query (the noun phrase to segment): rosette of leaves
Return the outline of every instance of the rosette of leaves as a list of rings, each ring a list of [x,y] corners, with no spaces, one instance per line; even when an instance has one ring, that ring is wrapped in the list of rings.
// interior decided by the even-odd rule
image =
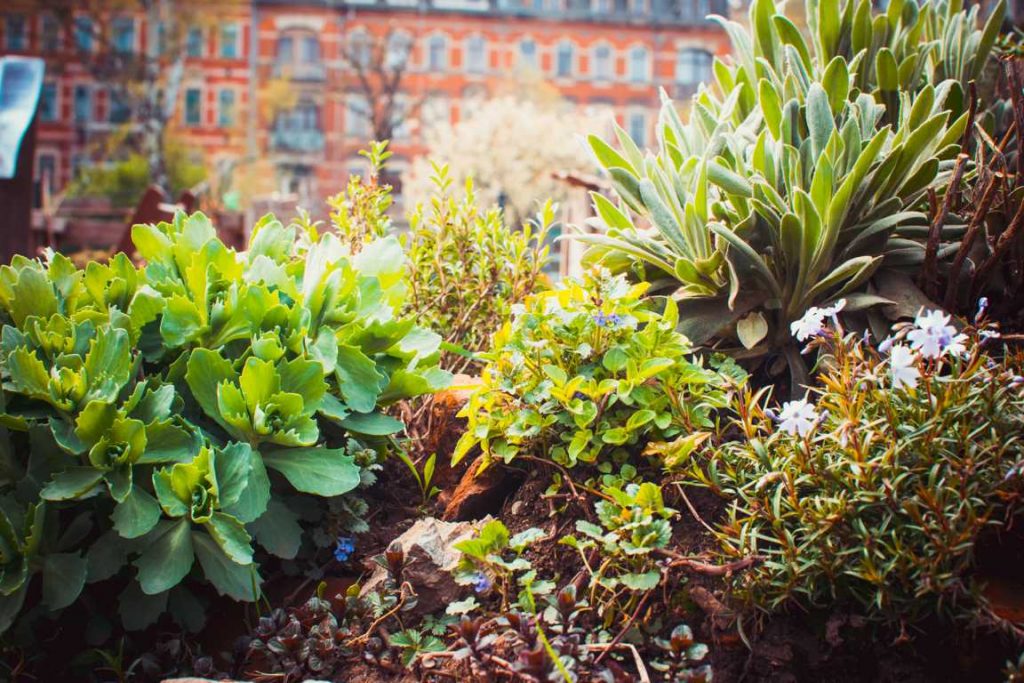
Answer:
[[[560,542],[578,550],[586,563],[587,550],[601,548],[601,564],[592,568],[588,563],[591,574],[591,601],[598,606],[608,625],[618,614],[628,613],[642,594],[657,587],[661,579],[661,572],[656,565],[655,550],[666,548],[671,538],[672,530],[669,520],[676,512],[664,505],[660,487],[650,482],[631,484],[624,489],[605,487],[601,490],[608,498],[595,503],[595,507],[600,525],[582,519],[576,522],[576,530],[582,537],[566,536]],[[623,588],[627,599],[621,600]]]
[[[589,138],[596,159],[607,172],[619,201],[594,196],[599,232],[578,237],[592,245],[587,258],[618,270],[630,270],[680,296],[681,330],[697,344],[716,344],[740,356],[760,358],[783,351],[798,384],[806,378],[803,363],[789,336],[789,325],[809,308],[846,297],[849,312],[887,303],[884,297],[868,292],[867,283],[880,267],[915,270],[927,257],[928,220],[924,212],[928,189],[940,189],[948,179],[970,116],[964,93],[966,84],[985,65],[999,26],[999,8],[982,31],[972,28],[976,13],[961,13],[959,3],[890,2],[888,14],[872,17],[868,0],[815,2],[808,5],[812,38],[809,43],[770,0],[752,3],[749,30],[723,20],[737,56],[731,65],[716,61],[714,83],[694,96],[690,120],[684,123],[666,98],[659,121],[657,150],[644,153],[619,129],[620,151],[596,137]],[[960,228],[942,230],[934,257],[941,259],[955,251]]]
[[[673,629],[668,639],[657,638],[654,643],[663,653],[651,662],[651,667],[662,674],[662,680],[670,682],[687,681],[698,683],[710,683],[713,677],[710,664],[699,664],[707,656],[708,648],[705,644],[696,642],[691,628],[686,624],[680,624]]]
[[[254,675],[272,675],[285,683],[332,677],[349,652],[342,645],[343,637],[329,602],[318,596],[313,596],[305,604],[291,610],[275,609],[269,615],[260,618],[246,651],[244,668]]]
[[[258,585],[250,536],[241,520],[229,512],[237,506],[245,520],[245,502],[240,503],[249,482],[248,475],[254,459],[251,450],[241,443],[216,452],[206,447],[191,461],[159,469],[153,475],[153,486],[165,519],[158,519],[142,540],[144,549],[136,561],[139,585],[146,595],[155,595],[173,588],[189,573],[197,557],[207,579],[222,593],[240,598],[253,599],[253,586]]]
[[[622,275],[614,276],[598,269],[587,274],[582,282],[569,281],[556,290],[530,297],[494,338],[494,349],[485,355],[488,362],[481,375],[483,381],[460,414],[468,418],[468,426],[451,457],[456,464],[478,445],[487,464],[496,458],[508,463],[521,454],[550,458],[563,465],[628,459],[650,441],[662,441],[714,426],[717,409],[725,405],[729,386],[744,375],[733,363],[715,358],[709,365],[691,355],[689,341],[676,331],[677,310],[673,301],[665,300],[663,313],[654,312],[641,297],[649,287],[644,283],[631,286]]]

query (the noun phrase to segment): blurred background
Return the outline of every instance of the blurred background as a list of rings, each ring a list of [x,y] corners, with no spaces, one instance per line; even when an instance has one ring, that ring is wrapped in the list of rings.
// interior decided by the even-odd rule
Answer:
[[[578,137],[591,132],[607,135],[615,121],[642,147],[652,141],[663,91],[683,106],[727,49],[726,34],[706,17],[717,14],[744,21],[747,6],[739,0],[141,0],[8,0],[0,12],[0,54],[42,57],[45,69],[34,132],[31,227],[33,244],[89,255],[122,245],[129,222],[178,205],[211,213],[228,240],[243,244],[246,226],[268,210],[291,216],[299,205],[318,218],[327,213],[326,199],[344,189],[349,175],[369,172],[363,151],[372,140],[390,140],[390,153],[379,180],[394,187],[393,220],[400,226],[409,208],[429,195],[430,160],[447,163],[456,182],[473,177],[481,200],[503,207],[511,226],[526,218],[544,198],[559,201],[562,222],[581,223],[589,209],[588,191],[602,188]],[[1022,0],[1012,0],[1016,17],[1022,17]]]

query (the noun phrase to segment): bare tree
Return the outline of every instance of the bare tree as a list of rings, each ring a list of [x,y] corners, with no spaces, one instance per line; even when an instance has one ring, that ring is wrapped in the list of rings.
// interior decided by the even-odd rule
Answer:
[[[197,0],[36,0],[25,5],[33,12],[55,18],[67,36],[73,37],[76,44],[80,38],[87,39],[92,46],[90,50],[79,50],[79,59],[93,78],[107,88],[112,102],[117,102],[127,113],[125,124],[132,129],[125,138],[135,144],[148,161],[151,182],[169,190],[169,181],[166,132],[174,117],[184,74],[189,30],[195,28],[203,30],[217,25],[220,19],[246,4],[244,0],[227,0],[216,3],[202,3]],[[144,18],[148,34],[144,42],[134,35],[130,45],[118,44],[115,23],[125,17]]]
[[[383,34],[373,34],[368,31],[349,31],[348,38],[341,51],[341,58],[352,75],[352,91],[358,93],[362,100],[360,108],[349,107],[349,111],[363,117],[366,121],[374,140],[392,140],[396,130],[404,121],[411,119],[423,100],[404,90],[403,80],[409,69],[413,45],[411,37],[405,32],[390,30]]]

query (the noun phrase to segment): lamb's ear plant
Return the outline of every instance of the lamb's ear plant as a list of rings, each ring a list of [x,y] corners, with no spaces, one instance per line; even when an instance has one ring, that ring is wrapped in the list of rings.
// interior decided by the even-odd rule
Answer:
[[[577,235],[591,246],[586,257],[617,270],[630,271],[680,299],[680,329],[696,344],[712,344],[746,358],[785,353],[797,384],[805,379],[803,362],[789,337],[789,326],[809,309],[845,297],[852,312],[887,302],[865,286],[880,268],[915,268],[925,260],[928,232],[927,193],[947,181],[970,116],[965,95],[968,83],[985,66],[1003,14],[1000,3],[983,30],[975,27],[977,8],[964,14],[957,3],[890,2],[887,14],[873,16],[869,0],[808,2],[810,42],[767,0],[756,0],[750,7],[750,29],[719,18],[731,37],[735,54],[730,63],[715,61],[714,82],[694,95],[688,122],[682,121],[673,102],[665,98],[658,126],[657,149],[644,153],[618,128],[619,150],[594,135],[588,139],[596,160],[607,173],[618,201],[594,194],[596,233]],[[956,228],[940,233],[937,258],[955,251]]]

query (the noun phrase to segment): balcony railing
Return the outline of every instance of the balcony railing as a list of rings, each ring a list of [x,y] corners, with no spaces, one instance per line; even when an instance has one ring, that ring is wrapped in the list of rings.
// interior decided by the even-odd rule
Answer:
[[[289,130],[275,129],[270,132],[270,145],[273,150],[301,153],[306,154],[322,152],[325,147],[325,137],[323,132],[319,130]]]
[[[273,72],[275,77],[285,78],[296,81],[324,81],[326,78],[326,65],[322,62],[276,62],[273,68]]]

